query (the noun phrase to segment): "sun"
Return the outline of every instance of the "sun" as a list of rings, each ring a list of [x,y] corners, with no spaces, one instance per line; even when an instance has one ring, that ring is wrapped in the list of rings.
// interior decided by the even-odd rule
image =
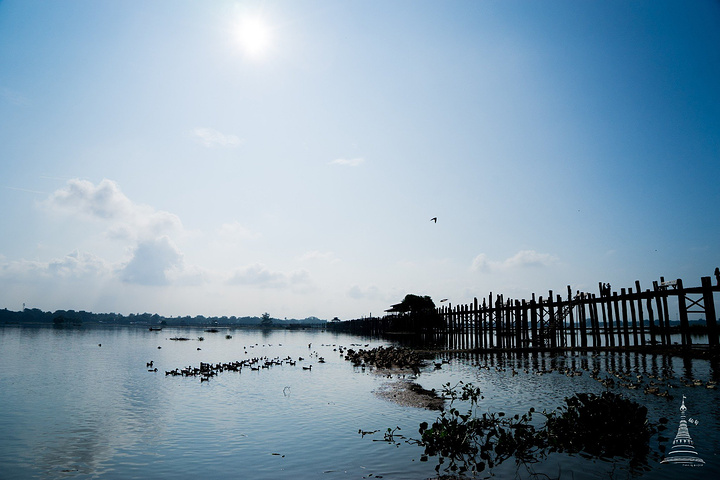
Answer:
[[[259,58],[265,55],[269,48],[272,42],[272,32],[269,26],[262,17],[256,16],[249,16],[242,19],[237,26],[236,36],[241,48],[250,57],[255,58]]]

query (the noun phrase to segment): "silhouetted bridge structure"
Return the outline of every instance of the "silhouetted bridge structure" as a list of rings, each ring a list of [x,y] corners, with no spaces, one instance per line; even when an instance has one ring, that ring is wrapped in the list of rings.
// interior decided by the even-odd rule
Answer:
[[[495,297],[491,293],[480,302],[476,297],[472,304],[439,307],[432,323],[406,314],[374,317],[329,324],[330,329],[369,336],[388,337],[398,334],[413,334],[421,343],[451,350],[527,350],[586,349],[598,350],[625,349],[652,349],[713,350],[718,348],[718,333],[714,294],[720,291],[720,284],[713,285],[710,277],[702,277],[700,287],[685,287],[681,279],[666,281],[662,276],[650,289],[642,290],[639,281],[635,281],[635,288],[622,288],[619,292],[611,290],[609,285],[599,284],[599,293],[575,292],[568,286],[566,296],[554,295],[551,290],[547,297],[533,295],[530,300],[505,299],[502,294]],[[693,345],[693,334],[696,330],[706,335],[707,343]],[[704,315],[704,324],[690,326],[689,315]],[[670,326],[670,310],[679,321],[679,325]]]

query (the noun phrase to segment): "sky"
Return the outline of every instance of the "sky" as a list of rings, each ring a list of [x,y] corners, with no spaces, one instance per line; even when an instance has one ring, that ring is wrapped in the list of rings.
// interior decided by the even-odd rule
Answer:
[[[459,305],[496,294],[518,299],[571,289],[598,293],[598,282],[647,288],[662,276],[696,286],[720,264],[720,6],[718,0],[489,1],[363,0],[211,1],[157,0],[152,2],[0,0],[0,308],[181,315],[351,318],[379,315],[410,292]]]

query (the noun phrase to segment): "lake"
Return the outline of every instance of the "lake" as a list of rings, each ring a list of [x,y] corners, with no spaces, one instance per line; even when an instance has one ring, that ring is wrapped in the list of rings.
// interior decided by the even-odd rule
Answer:
[[[340,356],[339,346],[367,349],[391,343],[317,330],[223,330],[213,333],[196,329],[168,328],[154,333],[142,327],[57,329],[36,327],[0,327],[0,479],[50,478],[153,478],[346,479],[375,478],[419,480],[435,477],[435,458],[420,462],[423,448],[401,441],[399,446],[382,441],[382,432],[398,426],[405,437],[418,438],[418,424],[435,420],[439,412],[395,404],[374,394],[396,379],[355,367]],[[571,479],[628,478],[718,478],[720,474],[720,415],[718,390],[705,388],[706,381],[718,379],[718,371],[705,361],[630,354],[501,357],[492,355],[444,354],[435,360],[443,366],[424,369],[415,380],[425,388],[439,388],[447,382],[470,381],[482,388],[484,410],[523,414],[530,408],[551,410],[563,404],[563,399],[577,392],[600,393],[606,388],[586,374],[570,377],[561,372],[573,368],[673,377],[672,400],[617,386],[615,390],[648,407],[651,422],[666,416],[670,421],[665,440],[654,435],[650,449],[670,448],[678,426],[680,403],[684,394],[689,416],[700,421],[689,429],[697,451],[706,463],[701,469],[650,463],[648,472],[631,471],[624,460],[586,459],[579,455],[555,454],[529,468],[508,461],[491,471],[499,477],[531,478],[532,473]],[[292,367],[288,362],[257,371],[223,372],[203,383],[198,377],[167,376],[164,372],[207,363],[235,362],[257,357],[304,359]],[[702,387],[684,387],[680,377],[702,380]],[[362,436],[358,430],[380,432]],[[170,340],[187,336],[187,341]]]

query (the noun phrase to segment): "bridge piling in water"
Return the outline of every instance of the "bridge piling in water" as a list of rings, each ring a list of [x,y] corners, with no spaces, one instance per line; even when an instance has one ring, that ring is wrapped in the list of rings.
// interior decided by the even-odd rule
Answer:
[[[720,292],[720,285],[713,285],[710,277],[701,277],[701,287],[685,287],[681,279],[667,281],[661,276],[659,282],[654,280],[652,289],[641,290],[640,281],[635,281],[634,288],[621,288],[619,292],[610,290],[609,285],[599,284],[599,295],[579,291],[573,296],[571,287],[567,286],[567,299],[549,292],[547,297],[532,295],[530,300],[505,298],[501,293],[494,298],[492,292],[480,303],[476,297],[471,304],[453,306],[449,304],[437,308],[437,321],[431,325],[423,325],[420,332],[407,315],[388,315],[384,317],[354,320],[329,324],[329,328],[355,333],[379,336],[404,330],[441,343],[443,348],[469,350],[543,350],[589,348],[597,350],[618,348],[631,349],[672,347],[671,333],[680,333],[678,347],[687,352],[694,348],[690,315],[703,315],[705,322],[700,325],[707,334],[707,348],[714,349],[719,347],[718,329],[714,294]],[[670,327],[670,302],[676,310],[679,325]]]

